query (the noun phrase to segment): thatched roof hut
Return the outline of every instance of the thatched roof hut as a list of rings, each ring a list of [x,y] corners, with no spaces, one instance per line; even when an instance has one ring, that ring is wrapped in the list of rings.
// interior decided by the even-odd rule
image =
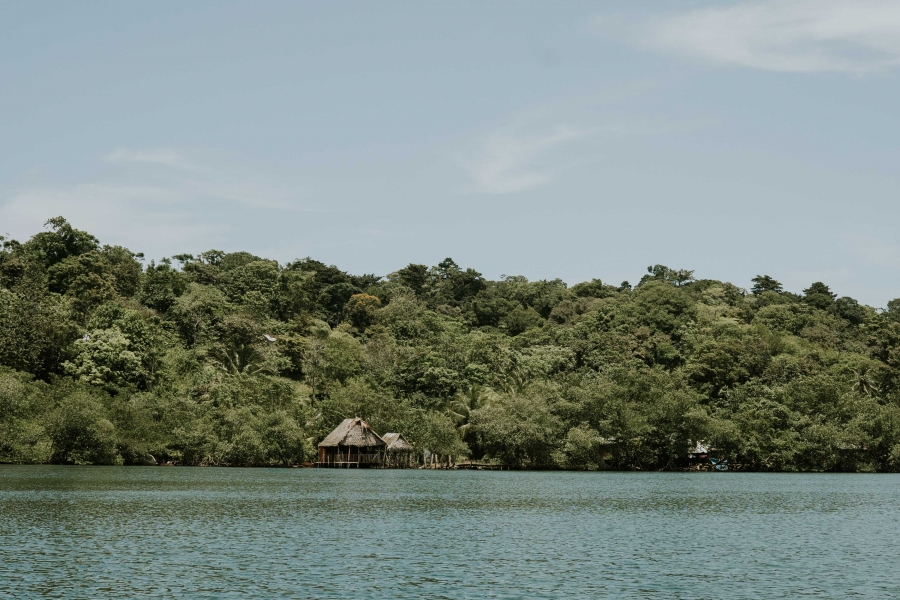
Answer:
[[[385,433],[382,437],[386,445],[386,449],[389,451],[413,451],[412,445],[399,433]]]
[[[346,419],[327,436],[319,445],[319,466],[365,466],[382,464],[384,456],[385,443],[363,419],[357,417],[352,419]]]
[[[386,465],[393,467],[407,467],[412,466],[414,449],[412,445],[399,433],[388,433],[381,437],[386,444]]]
[[[350,419],[346,419],[331,432],[319,445],[319,447],[350,446],[365,447],[386,446],[384,440],[374,432],[370,426],[365,421],[358,417]]]

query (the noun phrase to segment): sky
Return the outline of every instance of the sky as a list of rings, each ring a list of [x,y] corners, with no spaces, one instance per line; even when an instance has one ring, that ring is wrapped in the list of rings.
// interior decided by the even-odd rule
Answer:
[[[584,2],[196,2],[0,2],[0,233],[24,241],[57,214],[109,244],[124,245],[151,258],[216,249],[245,250],[284,263],[307,255],[354,273],[388,274],[412,262],[433,265],[447,256],[494,279],[504,274],[539,279],[637,281],[649,266],[658,263],[749,288],[754,275],[769,274],[795,293],[821,280],[838,292],[879,308],[900,294],[900,223],[896,217],[900,187],[900,3],[893,0],[820,0]]]

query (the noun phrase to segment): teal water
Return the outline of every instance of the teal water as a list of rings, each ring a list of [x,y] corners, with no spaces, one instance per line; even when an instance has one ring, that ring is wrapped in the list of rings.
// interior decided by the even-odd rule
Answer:
[[[900,475],[833,475],[497,472],[0,466],[0,597],[115,598],[539,598],[656,597],[675,598],[900,597]]]

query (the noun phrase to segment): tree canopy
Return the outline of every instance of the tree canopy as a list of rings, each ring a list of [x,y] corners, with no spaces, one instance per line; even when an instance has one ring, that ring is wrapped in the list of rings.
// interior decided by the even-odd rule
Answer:
[[[636,284],[609,285],[597,278],[570,286],[558,279],[534,281],[515,275],[493,280],[448,258],[433,266],[410,264],[384,276],[354,275],[309,257],[284,264],[248,253],[211,250],[143,263],[143,255],[101,241],[58,217],[25,243],[0,238],[0,462],[139,464],[155,460],[185,464],[290,465],[314,459],[314,446],[345,417],[364,417],[378,432],[401,431],[420,452],[491,459],[519,468],[614,469],[680,469],[687,464],[688,450],[699,442],[746,469],[797,471],[900,471],[900,298],[881,311],[835,293],[822,281],[794,294],[769,275],[755,276],[750,292],[728,282],[695,278],[693,270],[652,265]]]

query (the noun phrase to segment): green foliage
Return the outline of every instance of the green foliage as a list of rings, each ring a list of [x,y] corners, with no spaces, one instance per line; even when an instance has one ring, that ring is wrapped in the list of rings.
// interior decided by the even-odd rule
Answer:
[[[836,296],[827,285],[821,282],[815,282],[808,288],[803,290],[804,296],[803,301],[816,308],[824,310],[829,308],[833,303]]]
[[[408,416],[404,421],[398,422],[394,429],[408,431],[408,440],[417,447],[425,449],[438,456],[453,456],[459,458],[465,457],[469,455],[470,450],[464,441],[459,438],[451,420],[446,416],[433,411],[417,411]]]
[[[152,262],[147,268],[142,277],[138,294],[138,298],[141,303],[160,312],[165,312],[173,305],[178,297],[185,291],[187,282],[184,276],[173,268],[167,258],[159,264]]]
[[[0,364],[41,377],[46,377],[61,370],[62,364],[70,353],[71,344],[78,338],[79,331],[78,316],[73,312],[70,299],[50,293],[27,280],[12,290],[0,289]]]
[[[427,265],[417,264],[410,264],[393,274],[398,282],[411,290],[417,295],[421,295],[428,281],[428,269]]]
[[[643,276],[638,284],[640,286],[650,281],[662,281],[677,286],[681,286],[694,281],[693,270],[675,270],[660,264],[647,267],[647,275]]]
[[[76,349],[75,357],[63,365],[66,373],[80,382],[102,387],[110,391],[138,385],[147,375],[138,356],[132,349],[132,343],[117,327],[106,329],[95,329],[75,343]]]
[[[58,463],[71,464],[122,464],[122,459],[117,450],[117,439],[115,427],[109,419],[98,394],[85,389],[73,389],[59,404],[49,416],[48,425],[53,450],[51,460]]]
[[[892,300],[887,303],[887,309],[886,314],[893,320],[900,320],[900,297]]]
[[[583,470],[596,470],[602,467],[604,460],[602,453],[606,440],[596,431],[586,424],[581,424],[570,429],[566,435],[562,448],[554,454],[554,460],[561,468]]]
[[[518,307],[514,308],[501,319],[500,325],[509,335],[514,336],[518,335],[533,328],[542,326],[544,321],[534,307],[529,306],[528,308]]]
[[[223,318],[216,326],[216,336],[219,341],[210,348],[208,354],[214,365],[226,373],[236,376],[249,376],[265,373],[277,373],[285,365],[285,361],[267,338],[260,324],[247,314],[232,314]]]
[[[832,307],[834,314],[854,325],[860,325],[866,320],[867,312],[865,308],[858,303],[855,299],[847,297],[841,297],[834,301]]]
[[[346,306],[346,314],[353,326],[362,331],[374,323],[377,314],[377,310],[381,307],[381,302],[377,297],[367,294],[356,294],[351,296]]]
[[[78,297],[93,286],[101,288],[97,293],[106,298],[116,296],[130,297],[138,290],[141,274],[141,267],[134,254],[124,248],[116,246],[105,246],[101,249],[92,250],[76,255],[72,255],[52,265],[47,271],[49,287],[50,291],[61,293],[71,292],[73,296]]]
[[[781,293],[783,290],[782,284],[771,277],[767,275],[759,275],[751,280],[754,284],[751,290],[754,295],[759,295],[765,292]]]
[[[301,369],[307,383],[311,386],[313,395],[322,394],[331,386],[344,383],[361,369],[363,358],[363,350],[358,340],[345,331],[332,331],[325,322],[314,322],[309,328],[307,336],[300,339],[299,350]]]
[[[52,442],[46,430],[42,417],[50,407],[45,398],[46,390],[31,381],[30,377],[21,373],[0,368],[0,462],[27,463],[48,462],[52,452]]]
[[[593,279],[589,282],[584,282],[574,285],[570,290],[573,295],[579,298],[602,298],[614,295],[618,292],[618,287],[606,285],[599,279]]]
[[[480,444],[489,456],[496,458],[506,464],[519,467],[551,467],[554,463],[552,455],[558,446],[563,429],[563,424],[560,418],[554,415],[545,399],[535,390],[530,393],[520,394],[500,395],[491,404],[473,412],[471,418],[474,430]]]
[[[34,262],[46,268],[51,267],[69,257],[77,256],[95,250],[99,247],[99,242],[95,237],[83,231],[75,229],[62,217],[49,218],[45,225],[50,227],[51,231],[38,233],[22,246],[20,250],[29,262]]]
[[[274,261],[256,260],[240,263],[235,260],[228,261],[235,254],[229,254],[223,259],[223,263],[238,264],[226,271],[219,281],[226,292],[230,301],[245,306],[248,312],[260,318],[266,318],[272,314],[276,308],[279,288],[279,274],[278,265]]]
[[[182,254],[141,267],[142,256],[122,247],[101,246],[99,240],[58,218],[24,244],[0,237],[0,462],[48,462],[74,464],[142,464],[171,461],[183,464],[287,466],[315,459],[315,444],[345,417],[364,417],[378,432],[399,431],[414,444],[418,457],[492,458],[515,468],[613,469],[679,469],[688,466],[688,448],[700,442],[742,469],[792,471],[900,471],[900,299],[891,301],[883,313],[836,294],[821,281],[794,295],[769,275],[753,278],[752,294],[728,282],[695,279],[693,271],[652,265],[636,287],[606,285],[598,278],[569,287],[559,279],[531,281],[522,276],[504,276],[494,282],[448,258],[433,266],[411,264],[384,277],[351,274],[308,257],[282,265],[247,252]]]
[[[185,293],[178,297],[168,310],[168,316],[187,345],[193,346],[199,342],[208,341],[212,334],[211,329],[215,327],[232,309],[224,293],[216,287],[194,283],[190,283],[187,287]]]
[[[338,324],[347,304],[354,295],[360,295],[363,291],[349,283],[337,283],[326,287],[321,291],[318,298],[318,302],[322,309],[322,315],[332,324]]]
[[[311,443],[306,439],[303,430],[291,416],[284,411],[265,412],[257,411],[247,406],[226,410],[218,420],[216,434],[219,441],[215,450],[215,463],[248,466],[288,466],[301,463],[314,454]]]
[[[317,405],[321,415],[321,428],[318,433],[323,438],[337,424],[347,417],[361,417],[376,430],[385,433],[394,430],[398,423],[402,422],[412,408],[398,401],[389,391],[375,387],[363,379],[356,378],[331,390],[330,394]]]
[[[210,251],[214,254],[210,255],[220,270],[226,272],[231,271],[255,262],[263,261],[263,259],[247,252],[242,251],[224,254],[217,251]]]

